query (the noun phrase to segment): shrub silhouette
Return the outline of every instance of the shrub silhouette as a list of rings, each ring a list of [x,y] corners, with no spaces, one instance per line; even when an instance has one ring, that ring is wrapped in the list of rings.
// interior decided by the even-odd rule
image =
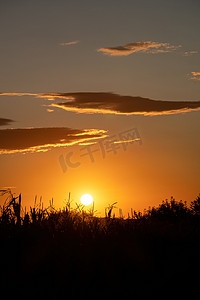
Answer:
[[[196,199],[197,200],[192,201],[190,205],[190,209],[193,214],[196,215],[200,216],[200,194],[199,194]]]
[[[184,218],[189,214],[191,213],[187,206],[187,203],[182,201],[177,201],[172,197],[171,197],[170,201],[166,200],[161,203],[157,208],[154,207],[149,209],[146,214],[147,217],[150,218],[159,218],[165,220],[171,221],[174,220],[174,221],[180,219],[180,218]]]

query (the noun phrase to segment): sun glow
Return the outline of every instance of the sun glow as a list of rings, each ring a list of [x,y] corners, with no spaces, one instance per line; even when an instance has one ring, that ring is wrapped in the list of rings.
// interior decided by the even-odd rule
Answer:
[[[80,199],[81,203],[86,206],[92,204],[93,200],[93,197],[89,194],[83,194]]]

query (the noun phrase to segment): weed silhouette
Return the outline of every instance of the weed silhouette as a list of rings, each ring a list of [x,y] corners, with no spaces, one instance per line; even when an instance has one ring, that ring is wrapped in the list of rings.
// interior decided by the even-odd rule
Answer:
[[[54,207],[53,198],[46,209],[43,206],[41,197],[37,205],[37,198],[34,205],[29,211],[23,209],[21,204],[23,200],[21,195],[15,197],[10,190],[1,190],[0,194],[5,201],[1,207],[0,220],[0,232],[1,278],[0,283],[2,292],[7,291],[16,295],[22,292],[31,294],[35,296],[65,296],[70,294],[74,296],[85,296],[93,293],[100,296],[149,296],[162,293],[168,294],[176,292],[180,294],[181,289],[190,293],[198,287],[198,278],[196,272],[200,266],[199,260],[200,242],[200,199],[199,195],[188,207],[187,202],[177,201],[173,198],[164,201],[157,207],[150,208],[142,213],[132,209],[126,220],[121,213],[120,218],[116,218],[112,213],[116,203],[107,207],[105,217],[96,217],[94,208],[87,212],[83,206],[78,204],[72,209],[70,193],[64,208],[58,210]]]

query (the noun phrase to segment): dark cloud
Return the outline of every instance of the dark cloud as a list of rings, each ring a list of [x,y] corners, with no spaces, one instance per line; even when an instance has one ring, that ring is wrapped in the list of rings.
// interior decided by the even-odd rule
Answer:
[[[81,113],[109,113],[130,115],[134,114],[153,115],[168,114],[186,112],[192,110],[196,110],[200,109],[200,101],[172,101],[152,100],[148,98],[137,97],[129,96],[122,96],[117,94],[109,93],[80,92],[78,93],[70,93],[46,94],[45,93],[46,97],[66,99],[67,100],[59,103],[54,103],[49,106],[58,107],[64,109],[68,111],[75,111]]]
[[[10,125],[10,123],[15,122],[13,120],[5,118],[0,118],[0,126]]]
[[[104,92],[76,92],[72,93],[40,93],[36,94],[26,93],[0,93],[0,95],[17,96],[22,96],[27,95],[48,100],[51,100],[51,104],[46,105],[51,112],[53,107],[61,108],[68,111],[74,111],[80,113],[106,113],[132,115],[132,114],[151,115],[171,114],[176,113],[188,112],[192,110],[200,110],[200,101],[174,101],[154,100],[147,98],[136,96],[125,96],[117,94]],[[199,72],[192,72],[193,79],[199,80]],[[63,102],[57,102],[60,100]]]
[[[34,152],[47,151],[53,148],[58,147],[62,147],[94,140],[99,138],[106,137],[106,131],[102,130],[94,129],[88,129],[82,130],[67,128],[24,128],[20,129],[8,129],[0,130],[0,154],[8,153],[27,152]]]

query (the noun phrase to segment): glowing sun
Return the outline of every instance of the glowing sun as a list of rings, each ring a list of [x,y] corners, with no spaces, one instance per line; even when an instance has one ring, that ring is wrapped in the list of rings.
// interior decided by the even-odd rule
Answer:
[[[81,203],[86,206],[92,204],[93,200],[93,197],[89,194],[83,194],[80,199]]]

